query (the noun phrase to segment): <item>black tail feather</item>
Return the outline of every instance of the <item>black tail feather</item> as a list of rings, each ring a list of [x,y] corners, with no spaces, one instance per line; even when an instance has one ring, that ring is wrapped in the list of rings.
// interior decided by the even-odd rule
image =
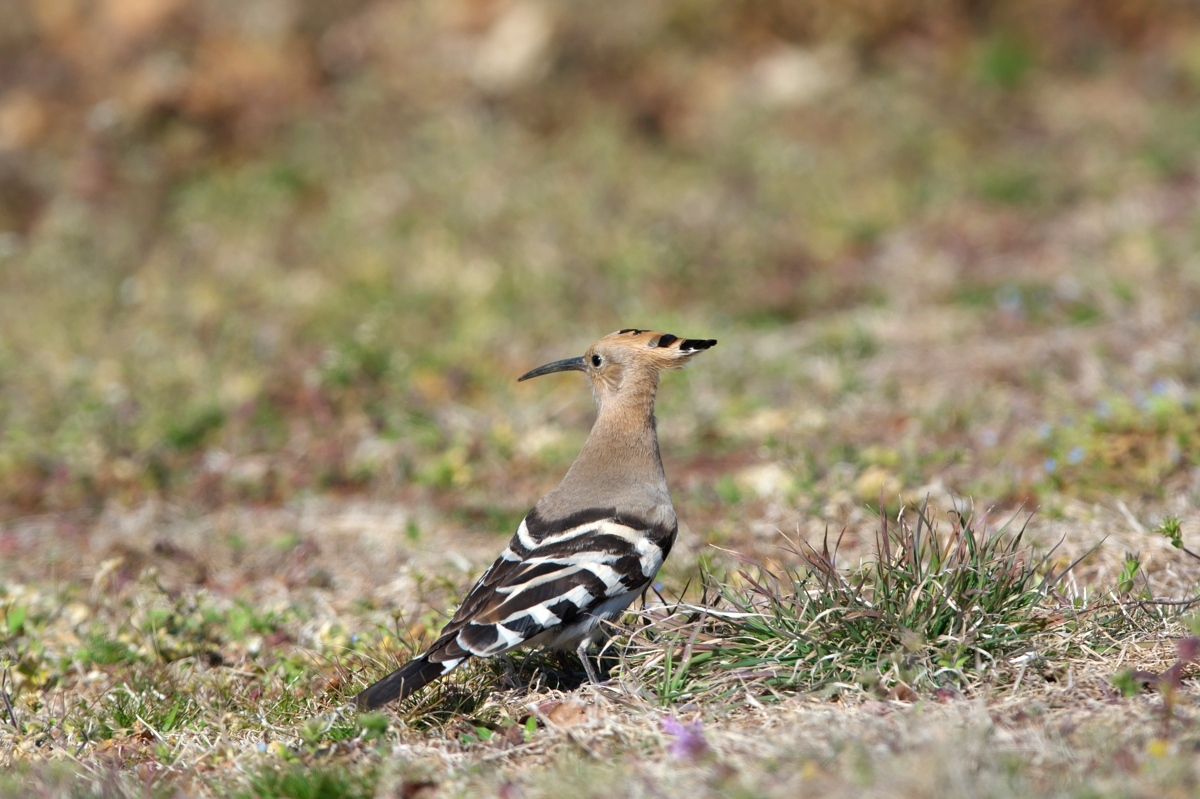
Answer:
[[[355,697],[356,706],[362,710],[373,710],[394,700],[402,700],[443,675],[445,663],[431,662],[426,654],[409,661],[400,668],[370,686]]]

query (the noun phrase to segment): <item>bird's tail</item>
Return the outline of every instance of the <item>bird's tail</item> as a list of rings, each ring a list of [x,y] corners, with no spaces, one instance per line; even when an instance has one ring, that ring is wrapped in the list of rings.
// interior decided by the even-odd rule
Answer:
[[[447,662],[432,662],[427,653],[407,662],[401,667],[372,685],[356,696],[354,701],[360,710],[372,710],[394,700],[401,700],[452,670],[459,661]]]

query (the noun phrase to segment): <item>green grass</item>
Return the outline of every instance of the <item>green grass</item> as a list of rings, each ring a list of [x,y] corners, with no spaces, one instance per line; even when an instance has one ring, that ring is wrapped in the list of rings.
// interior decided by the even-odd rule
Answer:
[[[1200,440],[1200,430],[1194,410],[1196,399],[1191,393],[1184,393],[1166,381],[1158,380],[1141,397],[1107,396],[1080,417],[1069,417],[1058,423],[1045,422],[1038,430],[1039,447],[1045,454],[1046,480],[1057,487],[1069,486],[1076,492],[1107,493],[1135,481],[1150,492],[1174,475],[1193,466],[1194,441]]]
[[[1164,90],[1145,99],[1157,109],[1133,144],[1111,118],[1075,128],[1055,128],[1052,106],[1017,88],[1037,80],[1033,50],[1017,36],[981,36],[975,70],[959,77],[905,70],[868,71],[827,115],[814,110],[812,124],[794,124],[790,114],[734,103],[704,126],[703,140],[648,143],[613,116],[589,107],[548,140],[530,135],[516,112],[491,120],[432,113],[409,127],[391,128],[380,105],[351,102],[372,80],[344,88],[346,109],[289,127],[263,156],[175,174],[151,252],[123,252],[136,239],[138,186],[125,184],[109,206],[81,210],[43,228],[4,262],[10,288],[0,298],[0,501],[19,514],[165,497],[215,507],[226,501],[283,501],[305,491],[387,491],[403,478],[439,489],[463,487],[479,474],[460,463],[507,414],[498,408],[529,397],[511,379],[553,346],[585,347],[593,333],[640,320],[737,342],[831,314],[892,305],[890,280],[873,266],[898,232],[911,230],[962,259],[961,283],[972,285],[978,252],[1031,246],[975,220],[1013,214],[1030,225],[1105,198],[1113,185],[1141,186],[1146,177],[1112,153],[1162,140],[1195,142],[1196,126],[1166,109],[1182,103]],[[1124,241],[1105,240],[1069,272],[1083,287],[1078,297],[1035,279],[999,282],[984,324],[1095,325],[1110,320],[1118,289],[1090,277],[1094,261],[1125,282]],[[885,337],[850,318],[811,348],[845,364],[832,393],[858,396],[860,362],[888,353]],[[1159,258],[1168,272],[1191,248],[1184,233],[1148,224]],[[485,408],[486,424],[469,425],[440,411],[446,403]],[[121,166],[136,172],[139,148],[156,146],[131,134]],[[749,399],[778,394],[764,378],[743,383]],[[1102,88],[1121,79],[1120,59],[1092,79]],[[779,377],[804,386],[805,374],[792,367]],[[312,439],[314,458],[304,459],[296,441]]]
[[[308,768],[301,766],[290,766],[280,769],[266,768],[250,778],[250,789],[237,795],[245,799],[369,799],[375,796],[374,783],[370,776],[339,767],[324,767]]]
[[[1004,678],[1011,670],[1008,659],[1035,651],[1060,603],[1049,592],[1059,577],[1048,570],[1049,555],[1040,556],[1023,544],[1023,530],[1012,530],[1013,519],[990,531],[977,531],[973,519],[952,514],[948,532],[941,533],[922,509],[904,515],[897,531],[882,515],[877,548],[869,561],[849,570],[839,565],[837,547],[830,551],[828,538],[819,552],[803,542],[786,545],[803,566],[770,568],[760,565],[739,572],[733,582],[708,575],[704,602],[690,609],[691,621],[678,631],[671,620],[641,630],[636,645],[641,653],[630,666],[640,679],[657,687],[659,701],[667,704],[738,691],[749,683],[768,693],[782,689],[827,692],[858,685],[878,692],[927,695],[938,690],[969,691]],[[1073,617],[1082,610],[1066,608]]]

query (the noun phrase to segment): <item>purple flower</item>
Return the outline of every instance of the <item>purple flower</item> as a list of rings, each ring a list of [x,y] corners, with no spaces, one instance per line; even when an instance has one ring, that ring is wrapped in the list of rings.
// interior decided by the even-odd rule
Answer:
[[[697,721],[685,725],[671,715],[662,719],[661,724],[662,730],[676,739],[668,746],[668,753],[674,758],[682,760],[695,761],[704,757],[708,752],[708,746],[705,740],[701,723]]]

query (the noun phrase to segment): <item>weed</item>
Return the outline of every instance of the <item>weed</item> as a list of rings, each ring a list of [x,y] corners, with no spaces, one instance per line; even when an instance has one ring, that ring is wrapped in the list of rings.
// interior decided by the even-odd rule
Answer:
[[[1132,553],[1126,553],[1120,574],[1117,581],[1117,592],[1121,595],[1127,595],[1133,592],[1137,578],[1141,568],[1141,561],[1139,555]]]

